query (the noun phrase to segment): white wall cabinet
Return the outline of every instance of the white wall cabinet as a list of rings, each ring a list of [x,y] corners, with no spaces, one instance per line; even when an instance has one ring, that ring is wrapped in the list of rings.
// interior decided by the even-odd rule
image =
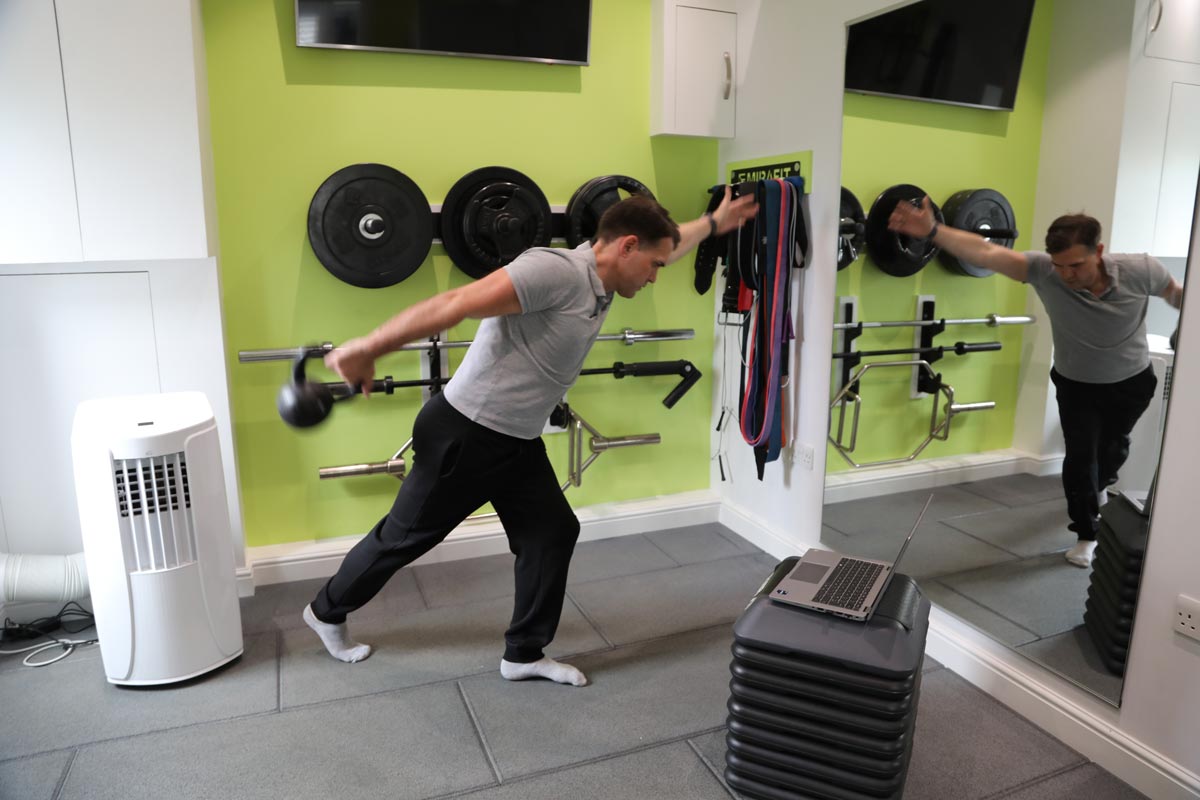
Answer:
[[[1145,48],[1145,54],[1150,57],[1200,64],[1200,3],[1193,0],[1152,0],[1148,10],[1149,15]]]
[[[82,255],[70,143],[54,4],[45,0],[3,0],[0,4],[0,263],[37,263],[80,260]]]
[[[1200,174],[1200,85],[1176,83],[1172,87],[1157,207],[1153,254],[1160,257],[1187,257],[1191,236],[1191,226],[1197,187],[1197,179]]]
[[[687,3],[670,0],[655,0],[653,5],[652,52],[651,133],[724,138],[731,138],[735,135],[737,71],[737,17],[733,0],[697,0]]]

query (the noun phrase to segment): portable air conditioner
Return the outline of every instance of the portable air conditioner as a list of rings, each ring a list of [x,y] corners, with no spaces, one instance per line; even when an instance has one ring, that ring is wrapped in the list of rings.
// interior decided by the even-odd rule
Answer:
[[[219,667],[243,653],[241,622],[235,580],[233,545],[216,424],[207,398],[199,391],[96,399],[78,405],[72,433],[74,472],[84,551],[101,654],[110,684],[149,685],[184,681]]]
[[[1147,335],[1151,365],[1157,377],[1157,384],[1155,394],[1146,410],[1139,419],[1130,434],[1131,442],[1129,456],[1119,473],[1117,484],[1110,490],[1142,497],[1149,491],[1156,472],[1160,454],[1172,379],[1174,351],[1169,346],[1168,337],[1152,334]]]

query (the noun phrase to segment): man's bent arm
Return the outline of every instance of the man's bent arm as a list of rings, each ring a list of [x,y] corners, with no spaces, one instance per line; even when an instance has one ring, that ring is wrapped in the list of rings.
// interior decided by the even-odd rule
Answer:
[[[1028,275],[1028,259],[1024,254],[995,244],[977,234],[939,224],[934,231],[935,222],[929,198],[924,197],[920,209],[905,201],[900,201],[888,219],[888,227],[893,231],[917,238],[928,238],[932,229],[932,242],[960,259],[1023,283]]]

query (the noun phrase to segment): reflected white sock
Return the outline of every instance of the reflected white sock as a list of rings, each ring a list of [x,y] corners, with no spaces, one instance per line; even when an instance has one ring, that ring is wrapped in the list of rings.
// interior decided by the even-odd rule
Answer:
[[[515,663],[502,659],[500,670],[502,677],[508,680],[522,680],[538,677],[544,678],[555,682],[577,686],[584,686],[588,683],[586,676],[579,670],[571,665],[555,661],[546,656],[537,661],[526,663]]]
[[[1075,565],[1083,567],[1090,567],[1094,558],[1094,554],[1097,543],[1093,540],[1079,540],[1076,545],[1066,552],[1065,557],[1067,561]]]
[[[309,604],[303,611],[303,618],[306,623],[320,638],[330,655],[339,660],[352,663],[363,660],[371,654],[372,650],[370,645],[358,643],[352,640],[349,634],[346,623],[336,624],[326,623],[316,619]]]

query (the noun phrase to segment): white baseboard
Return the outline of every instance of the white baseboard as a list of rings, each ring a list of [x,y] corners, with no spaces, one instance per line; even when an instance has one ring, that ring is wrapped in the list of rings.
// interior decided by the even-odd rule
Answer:
[[[863,469],[827,474],[824,495],[825,504],[878,496],[907,491],[926,489],[1016,474],[1051,475],[1061,473],[1063,455],[1039,456],[1015,449],[1007,449],[982,453],[923,460],[907,464]]]
[[[718,521],[720,502],[715,493],[705,490],[673,495],[603,504],[575,510],[581,524],[580,541],[595,540]],[[247,548],[246,556],[251,576],[248,595],[257,586],[332,576],[349,550],[362,536],[356,535],[336,538]],[[494,516],[462,524],[440,544],[413,563],[422,564],[443,562],[509,552],[508,541],[498,520]],[[243,591],[243,575],[239,571],[239,592]]]
[[[779,536],[770,526],[745,509],[725,501],[720,507],[718,521],[758,548],[781,560],[793,555],[797,555],[796,544]]]
[[[956,673],[1147,796],[1159,800],[1195,800],[1200,797],[1200,776],[1145,745],[1120,730],[1118,710],[935,606],[931,614],[927,653]]]

